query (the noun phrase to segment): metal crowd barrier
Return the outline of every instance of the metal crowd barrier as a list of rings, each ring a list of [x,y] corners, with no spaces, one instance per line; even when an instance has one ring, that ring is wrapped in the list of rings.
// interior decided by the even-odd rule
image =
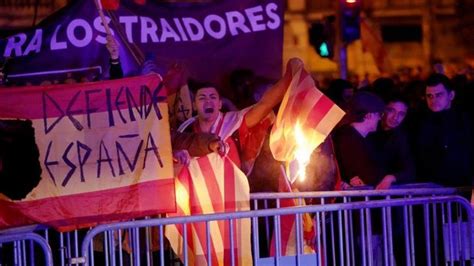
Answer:
[[[473,265],[474,254],[472,234],[472,214],[471,205],[464,198],[457,196],[436,196],[405,199],[378,200],[272,209],[171,218],[152,219],[98,226],[89,231],[82,243],[82,256],[74,260],[85,265],[93,265],[93,239],[100,235],[115,236],[109,249],[108,260],[103,265],[122,265],[124,259],[115,251],[122,241],[120,232],[157,227],[159,233],[159,261],[153,261],[147,258],[142,261],[139,243],[134,246],[138,249],[132,251],[132,265],[180,265],[178,261],[165,262],[165,250],[163,233],[165,225],[203,222],[207,225],[213,221],[225,220],[252,219],[252,242],[254,265],[427,265],[456,264],[463,265]],[[258,217],[274,217],[275,236],[277,251],[274,257],[260,257]],[[295,235],[296,254],[284,256],[278,250],[282,243],[280,226],[278,218],[287,215],[296,215],[296,228],[299,228]],[[304,253],[303,248],[304,244],[300,218],[305,213],[314,214],[316,236],[312,244],[317,252]],[[403,208],[401,220],[404,233],[400,235],[393,235],[391,209],[397,207]],[[374,232],[373,225],[375,221],[371,215],[376,210],[382,210],[380,234]],[[413,210],[418,207],[423,211],[422,225],[414,225],[417,218],[413,216]],[[398,258],[395,253],[395,243],[404,246],[404,253]],[[436,208],[440,207],[441,216],[431,213],[430,208]],[[358,226],[354,226],[356,213],[360,222]],[[425,235],[418,239],[416,229]],[[438,235],[446,227],[445,236]],[[445,247],[437,245],[444,242],[449,243]],[[439,219],[429,219],[430,215]],[[187,258],[182,262],[187,266]],[[210,245],[208,236],[206,245]],[[352,223],[344,223],[345,219]],[[139,237],[135,234],[136,242]]]
[[[425,196],[458,195],[460,190],[459,188],[447,188],[429,183],[421,183],[417,184],[396,185],[387,190],[374,190],[374,188],[370,186],[366,186],[356,187],[349,190],[337,191],[322,191],[300,192],[292,192],[284,193],[280,192],[276,193],[273,192],[269,193],[253,193],[249,196],[255,207],[262,206],[265,208],[271,208],[272,204],[278,208],[282,199],[294,199],[298,205],[303,205],[302,200],[317,200],[309,202],[320,205],[329,204],[338,199],[343,202],[349,202],[355,198],[359,200],[362,198],[365,200],[369,200],[382,197],[386,199],[401,198],[409,198]]]
[[[29,226],[28,227],[18,228],[7,230],[0,232],[0,265],[13,265],[17,266],[30,265],[53,265],[52,251],[47,240],[38,234],[33,232],[37,228]]]
[[[322,230],[320,241],[324,240],[324,247],[330,247],[329,253],[323,253],[327,265],[455,265],[474,265],[471,245],[460,245],[472,241],[467,229],[472,225],[471,210],[468,206],[462,210],[460,206],[454,208],[450,205],[442,204],[429,205],[425,204],[421,206],[389,206],[369,211],[343,211],[326,213],[318,218],[318,213],[315,214],[317,231]],[[430,184],[412,184],[396,186],[389,190],[375,190],[371,187],[363,187],[364,191],[359,190],[354,191],[301,192],[295,193],[254,193],[251,197],[254,209],[280,208],[288,205],[289,199],[295,207],[309,204],[315,204],[324,205],[338,203],[347,203],[364,204],[382,199],[388,202],[403,201],[421,197],[438,197],[457,194],[467,189],[463,188],[445,188]],[[266,217],[259,220],[259,227],[264,239],[271,239],[274,233],[273,228],[280,228],[280,218]],[[375,246],[384,249],[370,251]],[[450,226],[454,218],[457,226]],[[394,244],[398,247],[394,252]]]
[[[86,230],[81,230],[65,233],[58,233],[53,230],[36,230],[36,233],[26,232],[17,233],[0,231],[0,265],[54,265],[75,265],[187,265],[186,255],[182,263],[171,250],[164,235],[165,226],[172,224],[207,223],[219,220],[236,221],[240,219],[250,219],[252,231],[252,247],[254,265],[474,265],[473,229],[472,206],[463,198],[455,195],[458,190],[449,188],[417,188],[410,189],[322,192],[278,193],[262,193],[250,195],[256,210],[241,212],[170,218],[159,218],[102,225]],[[293,217],[296,230],[291,236],[294,248],[290,253],[282,249],[285,224],[281,222],[286,217]],[[308,213],[312,218],[315,235],[310,242],[304,239],[303,218]],[[295,207],[281,207],[289,199],[293,201]],[[31,247],[33,241],[39,244],[41,249]],[[44,257],[45,264],[34,258]],[[273,254],[270,250],[272,241],[274,245]],[[152,243],[156,239],[158,248]],[[209,236],[205,244],[209,246]],[[308,252],[307,245],[313,249]],[[15,247],[16,252],[9,253]]]

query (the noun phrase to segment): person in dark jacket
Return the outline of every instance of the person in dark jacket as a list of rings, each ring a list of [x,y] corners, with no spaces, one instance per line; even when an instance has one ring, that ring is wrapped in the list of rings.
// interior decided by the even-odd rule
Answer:
[[[410,183],[414,181],[415,173],[415,169],[414,160],[409,145],[407,134],[401,125],[405,118],[408,110],[408,102],[400,96],[391,96],[388,100],[381,122],[377,131],[369,135],[369,138],[372,142],[378,154],[386,175],[385,181],[377,185],[376,189],[388,189],[394,182],[399,183]]]
[[[428,78],[425,93],[428,109],[426,112],[421,115],[416,126],[414,141],[414,145],[419,181],[426,182],[433,182],[447,187],[471,186],[474,176],[473,151],[474,144],[472,138],[473,134],[471,122],[467,115],[452,105],[455,94],[450,81],[447,77],[441,74],[433,74]]]
[[[344,189],[349,185],[355,187],[367,185],[374,186],[387,182],[386,178],[383,167],[379,161],[379,157],[375,148],[367,136],[370,133],[376,131],[379,122],[385,105],[381,98],[372,93],[363,91],[355,94],[348,104],[347,114],[349,123],[337,129],[334,134],[335,150],[337,159],[339,166]],[[356,241],[356,249],[355,253],[357,266],[363,262],[360,254],[362,254],[361,246],[363,241],[370,242],[372,246],[373,257],[372,258],[372,264],[377,265],[383,265],[381,224],[375,221],[380,221],[380,213],[372,212],[372,236],[366,240],[360,236],[362,236],[359,214],[354,214],[354,233]],[[329,264],[334,263],[330,260]]]
[[[354,95],[348,105],[348,120],[350,123],[343,126],[336,130],[334,134],[335,150],[337,159],[340,169],[342,180],[352,186],[370,185],[375,186],[383,179],[383,170],[380,166],[376,152],[370,141],[366,138],[368,134],[375,131],[384,109],[384,104],[382,100],[374,94],[367,92],[359,92]]]
[[[455,91],[449,79],[444,74],[433,74],[426,80],[425,96],[428,109],[420,114],[415,123],[413,143],[415,154],[418,181],[435,183],[447,187],[456,187],[471,186],[474,174],[472,128],[471,121],[465,113],[453,106],[453,101],[455,97]],[[416,265],[427,265],[428,259],[442,261],[445,257],[442,242],[431,242],[431,246],[439,250],[438,254],[430,254],[431,259],[426,257],[424,227],[422,222],[415,223],[415,238],[420,240],[415,242],[416,249],[420,251],[420,255],[416,257]],[[415,221],[421,221],[425,218],[415,209]],[[454,211],[452,217],[454,224],[459,217]],[[439,223],[444,223],[439,215],[435,220]],[[442,235],[442,231],[438,229],[437,234]],[[441,207],[436,210],[441,212]]]

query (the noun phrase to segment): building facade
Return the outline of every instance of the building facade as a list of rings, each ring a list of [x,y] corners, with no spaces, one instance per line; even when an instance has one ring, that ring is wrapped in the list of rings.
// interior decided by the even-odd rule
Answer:
[[[361,17],[371,24],[371,30],[379,34],[385,53],[385,73],[381,72],[367,46],[359,40],[351,43],[347,47],[348,70],[350,74],[358,76],[362,78],[366,76],[375,77],[383,74],[396,73],[415,75],[424,74],[430,71],[433,63],[440,62],[449,76],[463,70],[468,65],[474,66],[474,49],[471,44],[474,34],[474,20],[469,11],[473,9],[474,1],[438,0],[361,0]],[[338,16],[340,2],[332,0],[288,0],[285,21],[284,59],[296,56],[302,58],[312,71],[319,75],[338,76],[338,61],[337,52],[342,44],[336,41],[336,57],[332,60],[324,59],[318,56],[308,40],[308,29],[312,23],[323,20],[330,15]]]

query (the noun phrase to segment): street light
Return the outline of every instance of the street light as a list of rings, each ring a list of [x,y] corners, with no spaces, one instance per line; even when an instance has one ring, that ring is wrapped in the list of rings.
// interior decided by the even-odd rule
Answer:
[[[361,4],[361,0],[340,0],[340,11],[342,39],[345,43],[349,43],[360,38],[360,18]]]

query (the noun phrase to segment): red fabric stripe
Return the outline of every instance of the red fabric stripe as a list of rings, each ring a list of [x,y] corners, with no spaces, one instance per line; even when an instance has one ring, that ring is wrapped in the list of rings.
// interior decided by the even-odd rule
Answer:
[[[117,10],[119,7],[120,1],[118,0],[101,0],[102,8],[108,10]]]
[[[225,190],[224,194],[225,196],[225,212],[232,212],[236,210],[235,185],[236,178],[235,176],[233,166],[230,160],[225,160],[224,164]],[[230,243],[230,239],[229,222],[225,222],[224,245],[225,250],[224,257],[224,265],[232,265],[231,256]],[[235,257],[238,262],[238,249],[236,249],[238,246],[236,240],[237,236],[237,232],[236,227],[234,222],[233,228],[232,226],[234,241],[234,251]],[[238,265],[238,263],[235,264]]]
[[[302,107],[300,103],[304,102],[304,100],[306,97],[309,91],[306,89],[301,88],[301,84],[304,79],[309,75],[306,71],[302,71],[298,81],[296,85],[296,87],[290,88],[294,93],[296,95],[291,95],[288,102],[286,109],[283,113],[287,115],[282,116],[284,120],[289,118],[290,117],[289,123],[293,123],[296,122],[296,119],[300,111],[301,106]]]
[[[299,118],[299,114],[304,106],[300,103],[303,103],[304,102],[306,97],[308,96],[309,90],[301,90],[298,88],[299,93],[298,91],[297,95],[295,95],[294,100],[294,104],[293,102],[291,110],[288,114],[290,118],[291,119],[287,122],[293,125],[294,124],[296,124],[296,120]]]
[[[147,76],[127,78],[116,80],[88,83],[83,83],[37,86],[4,89],[0,90],[0,117],[9,118],[38,119],[58,117],[65,114],[70,106],[69,111],[73,116],[102,112],[108,112],[116,110],[122,110],[122,114],[125,118],[129,118],[129,110],[135,110],[135,104],[139,109],[141,96],[141,86],[145,86],[149,88],[149,92],[145,93],[146,98],[143,104],[147,107],[146,111],[155,112],[152,104],[152,97],[156,96],[157,102],[166,102],[166,90],[159,87],[161,79],[158,75],[147,75]],[[132,100],[128,106],[128,98],[133,99],[135,103]],[[119,121],[118,115],[114,118]],[[152,94],[159,88],[155,95]],[[126,97],[130,95],[133,97]]]
[[[205,156],[198,159],[198,163],[200,167],[202,173],[205,178],[204,179],[206,183],[206,187],[215,213],[221,212],[225,211],[225,203],[221,195],[222,193],[219,187],[216,176],[208,156]],[[218,221],[218,225],[221,236],[225,236],[226,223],[222,221]],[[195,184],[193,187],[197,187]],[[192,213],[196,213],[193,210]]]
[[[209,193],[210,198],[215,212],[223,211],[223,200],[221,196],[221,192],[214,172],[208,156],[205,156],[198,159],[198,162],[202,173],[205,178],[204,179],[206,183],[206,187]]]
[[[134,0],[134,1],[136,4],[145,5],[146,4],[146,0]]]
[[[199,200],[198,194],[193,190],[200,188],[195,184],[190,185],[189,193],[190,205],[191,215],[198,214],[202,214],[204,213],[201,207]],[[200,242],[205,254],[207,254],[207,246],[206,227],[205,223],[193,223],[192,225],[195,229],[197,236],[199,242]],[[216,255],[214,251],[215,247],[213,243],[211,237],[211,259],[213,265],[217,265],[218,260]],[[194,183],[192,178],[191,173],[185,177],[190,179],[189,184]]]
[[[313,107],[308,115],[306,119],[305,126],[307,128],[315,128],[321,121],[329,111],[332,107],[334,104],[329,98],[323,95]]]
[[[192,185],[192,180],[193,180],[188,168],[183,167],[181,172],[179,173],[178,178],[183,185],[186,189],[188,193],[190,202],[189,201],[190,206],[195,206],[191,211],[191,215],[196,214],[201,214],[204,212],[200,206],[196,192],[194,192],[195,184]],[[191,227],[193,227],[196,232],[197,236],[197,241],[199,241],[203,249],[205,254],[207,254],[207,250],[206,241],[207,241],[206,234],[206,228],[205,223],[193,223],[188,226],[187,230],[188,238],[187,244],[189,249],[194,250],[194,245],[190,245],[194,238],[192,234]],[[211,257],[213,265],[217,265],[217,258],[214,252],[212,252],[215,248],[212,244],[211,248],[212,255]],[[182,237],[183,235],[183,226],[176,226]],[[186,213],[180,208],[181,213],[174,214],[170,216],[176,216],[183,215]]]
[[[110,221],[121,219],[128,219],[168,212],[174,212],[176,209],[174,190],[174,181],[171,177],[170,179],[151,181],[141,183],[125,187],[51,198],[32,201],[12,202],[0,200],[0,228],[14,227],[34,223],[45,224],[57,228],[58,230],[65,231],[87,227],[101,222]],[[161,195],[167,195],[167,197],[161,197]]]

